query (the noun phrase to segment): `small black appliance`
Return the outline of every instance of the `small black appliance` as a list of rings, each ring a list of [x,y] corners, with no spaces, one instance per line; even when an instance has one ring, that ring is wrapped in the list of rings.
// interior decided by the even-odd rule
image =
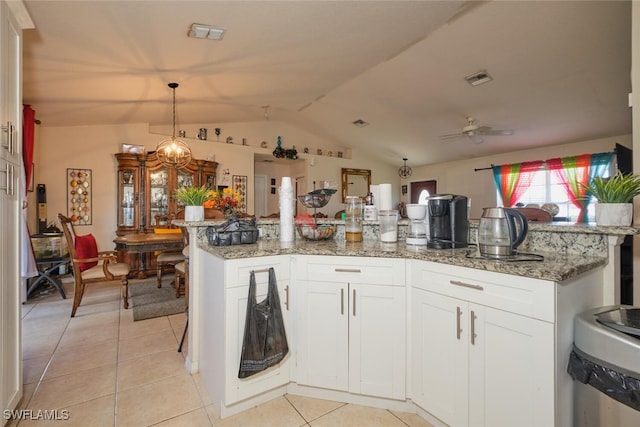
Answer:
[[[437,249],[463,248],[468,246],[468,198],[460,195],[446,194],[436,194],[428,198],[429,236],[427,247]]]

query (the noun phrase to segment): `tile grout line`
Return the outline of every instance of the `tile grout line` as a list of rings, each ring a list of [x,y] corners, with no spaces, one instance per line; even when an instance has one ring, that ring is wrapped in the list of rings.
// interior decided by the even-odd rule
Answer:
[[[394,413],[394,412],[388,409],[386,411],[390,413],[390,414],[401,422],[405,425],[409,427],[411,426],[408,424]]]
[[[41,374],[36,383],[36,385],[28,399],[25,403],[24,408],[27,408],[31,402],[33,398],[40,388],[41,385],[44,380],[44,377],[48,370],[59,347],[63,337],[67,330],[71,319],[69,316],[66,321],[65,326],[57,341],[56,345],[51,353],[47,362]],[[43,301],[38,301],[35,305],[29,312],[20,322],[24,322],[25,318],[38,306],[44,303]],[[24,358],[22,362],[24,365]],[[22,328],[21,326],[21,334],[22,332]],[[21,422],[19,420],[18,424]],[[23,386],[24,389],[24,383]]]

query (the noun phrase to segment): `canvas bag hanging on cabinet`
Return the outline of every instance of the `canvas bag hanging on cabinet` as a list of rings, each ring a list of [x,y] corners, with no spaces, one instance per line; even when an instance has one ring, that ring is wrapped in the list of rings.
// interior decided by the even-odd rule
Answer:
[[[279,363],[288,353],[288,346],[278,293],[277,284],[274,268],[269,268],[269,279],[267,297],[261,302],[257,304],[256,293],[255,271],[251,271],[243,342],[241,354],[240,366],[238,378],[245,378],[255,374]]]

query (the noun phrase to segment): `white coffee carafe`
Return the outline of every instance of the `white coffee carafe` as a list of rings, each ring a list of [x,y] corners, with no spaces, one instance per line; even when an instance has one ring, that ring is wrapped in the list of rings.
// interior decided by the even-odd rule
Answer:
[[[407,204],[406,209],[407,215],[410,220],[409,228],[406,239],[406,243],[410,245],[427,245],[428,239],[428,232],[429,228],[428,226],[427,205],[421,204]]]

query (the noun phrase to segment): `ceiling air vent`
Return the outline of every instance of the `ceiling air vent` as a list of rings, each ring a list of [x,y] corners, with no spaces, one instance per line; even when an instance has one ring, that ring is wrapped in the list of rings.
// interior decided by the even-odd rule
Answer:
[[[492,81],[493,79],[487,71],[481,71],[474,74],[465,77],[465,79],[471,86],[475,86],[483,84]]]

